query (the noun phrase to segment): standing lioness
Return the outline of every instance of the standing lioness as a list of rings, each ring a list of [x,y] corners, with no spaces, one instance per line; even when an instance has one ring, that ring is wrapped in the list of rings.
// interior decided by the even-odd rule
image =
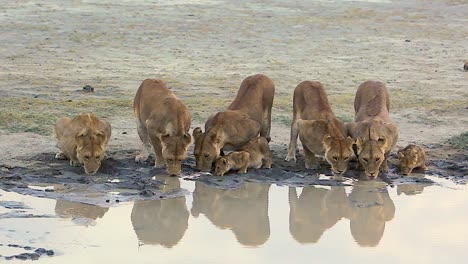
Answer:
[[[82,164],[87,175],[88,174],[95,174],[98,170],[104,157],[105,150],[109,139],[111,135],[111,127],[109,123],[104,120],[100,120],[93,114],[81,114],[72,119],[65,117],[59,119],[54,127],[54,133],[57,144],[60,150],[56,155],[56,159],[69,159],[72,166],[78,166]]]
[[[188,132],[191,124],[191,116],[187,108],[166,86],[161,80],[153,79],[146,79],[141,84],[135,96],[133,108],[137,123],[137,128],[139,136],[143,143],[143,147],[141,153],[134,158],[138,162],[146,161],[150,153],[152,145],[155,155],[155,167],[160,168],[166,165],[167,172],[171,175],[179,175],[181,171],[181,166],[182,162],[186,157],[186,152],[192,138]]]
[[[360,85],[356,93],[354,104],[355,112],[354,122],[348,123],[348,132],[356,141],[358,161],[363,166],[367,179],[373,179],[377,177],[380,171],[387,172],[388,170],[387,159],[392,148],[396,145],[398,138],[398,127],[391,121],[389,113],[390,105],[389,92],[383,83],[376,81],[367,81]]]
[[[275,88],[273,83],[266,75],[258,74],[244,78],[237,95],[226,111],[217,113],[209,118],[205,124],[205,133],[198,127],[194,129],[193,134],[195,141],[194,155],[196,159],[196,164],[198,170],[209,171],[223,148],[230,150],[237,150],[259,135],[263,137],[269,137],[270,133],[271,119],[271,110],[273,102]]]
[[[293,119],[291,125],[291,133],[288,154],[286,158],[287,161],[296,160],[297,137],[299,136],[303,146],[305,158],[305,168],[319,167],[315,155],[318,154],[324,154],[334,173],[341,174],[347,170],[349,160],[353,155],[352,145],[354,140],[345,137],[346,133],[344,124],[336,118],[329,105],[326,94],[321,83],[313,81],[304,81],[295,88],[293,100]]]

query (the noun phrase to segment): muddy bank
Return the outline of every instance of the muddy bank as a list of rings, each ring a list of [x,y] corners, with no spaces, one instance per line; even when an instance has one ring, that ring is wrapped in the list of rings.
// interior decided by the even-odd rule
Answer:
[[[53,153],[43,153],[31,156],[25,156],[20,158],[22,164],[27,166],[9,166],[0,164],[1,169],[0,178],[0,189],[40,197],[98,205],[107,207],[122,202],[147,199],[166,199],[180,197],[189,194],[188,190],[177,188],[168,192],[163,192],[165,184],[171,178],[165,175],[165,169],[153,169],[154,160],[150,160],[144,164],[139,164],[134,161],[137,150],[123,150],[108,151],[108,157],[103,163],[97,174],[92,176],[85,175],[82,167],[70,167],[68,161],[56,160]],[[287,149],[277,145],[271,145],[274,157],[272,169],[249,169],[248,173],[244,175],[231,172],[222,177],[215,176],[208,173],[201,173],[194,169],[195,163],[192,153],[192,145],[187,159],[183,165],[181,178],[185,180],[198,181],[220,189],[235,189],[240,187],[246,182],[260,182],[282,186],[299,187],[316,185],[321,186],[350,186],[361,177],[362,171],[353,170],[357,162],[351,162],[348,170],[343,177],[334,177],[327,163],[322,159],[320,170],[305,170],[302,155],[298,154],[298,160],[296,164],[284,161]],[[390,169],[388,173],[378,176],[390,186],[412,183],[421,184],[433,184],[431,180],[425,179],[424,174],[449,179],[460,184],[466,184],[468,177],[468,164],[466,151],[453,149],[446,145],[425,146],[428,150],[428,171],[415,171],[411,177],[403,177],[398,174],[395,153],[390,158]],[[446,153],[447,157],[439,157],[440,153]]]

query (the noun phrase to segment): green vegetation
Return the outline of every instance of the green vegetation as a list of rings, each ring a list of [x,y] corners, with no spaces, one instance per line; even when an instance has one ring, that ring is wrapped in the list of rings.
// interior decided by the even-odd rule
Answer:
[[[131,115],[131,100],[125,99],[111,99],[107,98],[99,99],[93,98],[89,99],[71,100],[52,100],[37,98],[16,97],[0,98],[0,128],[12,132],[31,132],[43,135],[50,135],[54,124],[58,118],[65,116],[72,117],[81,113],[94,113],[99,117],[107,118],[122,115]]]
[[[453,137],[448,140],[449,143],[456,148],[463,149],[468,149],[468,132],[463,132],[462,134]]]

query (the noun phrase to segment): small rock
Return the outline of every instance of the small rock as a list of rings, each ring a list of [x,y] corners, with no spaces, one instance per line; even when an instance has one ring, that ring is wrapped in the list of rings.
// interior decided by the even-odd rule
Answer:
[[[106,203],[109,203],[111,201],[108,199],[106,199]]]
[[[406,38],[405,42],[411,42],[411,40],[407,39]]]
[[[73,102],[73,100],[69,99],[71,100],[66,101],[69,102]]]
[[[151,190],[145,189],[147,190],[142,190],[144,191],[140,192],[140,195],[150,197],[148,196],[153,196],[154,194],[155,193]]]
[[[84,92],[94,92],[94,87],[93,87],[89,85],[85,85],[82,90]]]
[[[121,133],[124,134],[126,134],[124,135],[128,134],[125,130],[124,132]]]
[[[463,67],[465,71],[468,71],[468,62],[467,60],[464,64],[464,67]]]
[[[115,202],[118,203],[121,201],[118,199],[116,199]]]

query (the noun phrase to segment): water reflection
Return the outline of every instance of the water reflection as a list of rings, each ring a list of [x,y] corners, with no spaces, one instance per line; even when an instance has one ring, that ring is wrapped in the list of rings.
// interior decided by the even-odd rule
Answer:
[[[74,223],[85,226],[94,225],[94,220],[101,218],[106,214],[109,209],[110,208],[106,208],[98,206],[76,202],[67,201],[61,200],[56,200],[55,210],[56,214],[62,217],[68,218],[69,217],[74,218]]]
[[[429,184],[402,184],[397,186],[397,194],[400,195],[403,193],[403,194],[408,195],[414,195],[422,193],[425,187],[430,186]]]
[[[268,239],[270,235],[270,225],[268,215],[268,196],[270,184],[263,184],[246,182],[241,188],[232,190],[226,190],[214,188],[197,181],[193,197],[193,203],[191,211],[192,215],[196,217],[201,213],[205,215],[216,227],[223,229],[231,229],[239,243],[246,246],[256,246],[264,244]]]
[[[314,243],[318,242],[323,233],[328,229],[332,227],[343,217],[347,215],[347,199],[344,187],[333,187],[329,190],[318,187],[312,186],[310,187],[304,187],[299,197],[297,197],[296,188],[289,188],[289,203],[290,207],[289,222],[289,229],[292,236],[295,240],[301,243]]]
[[[185,201],[185,197],[160,200],[155,200],[135,201],[131,214],[131,221],[135,232],[140,242],[147,244],[152,244],[161,245],[168,248],[175,246],[183,237],[188,227],[188,223],[189,213]],[[162,177],[158,180],[162,180],[166,183],[162,191],[167,192],[180,188],[180,182],[178,178],[174,177]]]
[[[349,196],[350,206],[349,214],[351,234],[355,240],[360,246],[371,247],[378,245],[384,233],[386,222],[392,220],[395,214],[395,206],[389,195],[384,183],[375,181],[362,181],[355,184]]]

